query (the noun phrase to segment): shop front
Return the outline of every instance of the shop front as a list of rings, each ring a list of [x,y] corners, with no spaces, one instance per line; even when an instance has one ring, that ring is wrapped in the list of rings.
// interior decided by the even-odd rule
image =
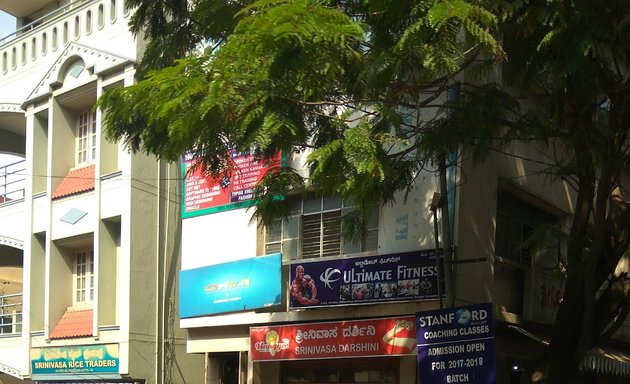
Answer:
[[[335,383],[339,384],[362,383],[374,383],[409,384],[416,382],[416,336],[414,315],[397,317],[271,326],[250,327],[251,358],[254,368],[254,383]]]

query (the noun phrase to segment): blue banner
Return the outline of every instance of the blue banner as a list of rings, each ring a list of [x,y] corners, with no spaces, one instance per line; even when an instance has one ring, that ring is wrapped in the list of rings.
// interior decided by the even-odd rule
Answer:
[[[496,382],[495,350],[494,343],[494,329],[492,315],[492,303],[474,305],[420,312],[416,313],[416,324],[418,344],[418,382],[422,384],[459,383],[492,384]]]
[[[188,270],[181,270],[179,276],[179,286],[180,318],[185,318],[229,312],[243,311],[266,307],[279,304],[281,300],[281,253],[276,253],[270,255],[252,258]]]
[[[290,308],[296,308],[401,301],[438,299],[437,270],[434,250],[425,250],[412,252],[374,256],[349,258],[320,261],[310,261],[302,260],[291,265],[290,288]]]

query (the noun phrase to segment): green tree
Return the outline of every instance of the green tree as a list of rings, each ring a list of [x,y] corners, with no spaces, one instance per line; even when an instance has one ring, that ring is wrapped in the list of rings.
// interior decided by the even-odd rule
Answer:
[[[575,193],[574,210],[568,232],[563,237],[567,250],[565,294],[558,312],[547,354],[530,378],[535,382],[560,383],[590,382],[588,375],[579,372],[578,367],[585,351],[607,341],[622,325],[630,309],[630,281],[628,277],[628,249],[630,230],[630,204],[627,181],[630,156],[628,137],[630,126],[630,3],[626,1],[593,2],[589,1],[546,1],[524,0],[511,2],[502,12],[501,29],[504,49],[508,59],[502,66],[504,76],[502,86],[486,84],[464,93],[460,105],[453,108],[450,120],[442,122],[440,135],[461,137],[467,142],[477,142],[482,157],[486,149],[497,149],[513,140],[528,141],[545,149],[551,155],[545,171],[551,178],[569,183]],[[473,126],[475,136],[470,136],[466,126]]]
[[[419,118],[421,109],[438,105],[455,77],[483,56],[490,63],[500,51],[492,33],[496,29],[497,17],[480,1],[444,0],[420,1],[326,1],[298,0],[260,1],[255,3],[208,0],[190,2],[175,0],[157,2],[130,0],[128,6],[138,8],[131,20],[132,32],[146,34],[149,42],[143,61],[142,80],[134,86],[110,91],[98,103],[105,111],[105,123],[110,138],[124,141],[131,150],[143,150],[169,160],[176,160],[186,151],[191,151],[207,173],[217,176],[231,171],[226,154],[228,148],[246,149],[256,142],[262,158],[281,150],[285,152],[313,150],[309,157],[311,172],[308,182],[289,168],[266,179],[259,190],[276,192],[303,191],[306,186],[350,198],[365,208],[377,199],[391,199],[396,191],[410,187],[417,172],[448,151],[437,152],[414,139],[432,129],[431,121]],[[271,193],[261,194],[256,214],[265,223],[282,213],[282,202],[272,202]]]
[[[233,147],[244,149],[257,143],[262,159],[277,152],[308,151],[309,179],[287,167],[265,178],[257,190],[260,199],[255,214],[264,224],[287,213],[282,201],[272,198],[279,194],[312,191],[339,195],[357,202],[360,209],[348,218],[357,225],[349,226],[358,237],[373,202],[393,199],[395,192],[409,190],[420,169],[436,169],[454,147],[480,160],[491,150],[502,148],[514,140],[527,140],[558,154],[548,173],[573,183],[576,193],[575,212],[568,237],[567,283],[548,355],[533,377],[552,383],[578,381],[578,364],[584,351],[605,340],[618,328],[630,308],[628,274],[612,273],[627,250],[630,222],[627,195],[621,185],[630,154],[626,139],[630,121],[629,46],[630,4],[626,0],[598,1],[522,0],[505,3],[480,0],[387,0],[341,1],[287,0],[247,2],[165,0],[161,2],[130,0],[127,5],[138,8],[132,19],[132,31],[145,34],[149,40],[137,85],[108,92],[97,103],[104,111],[108,137],[124,141],[131,150],[142,150],[173,161],[189,150],[198,158],[204,171],[215,176],[231,172],[227,151]],[[445,93],[464,72],[479,71],[476,84],[461,83],[459,103],[448,103]],[[501,61],[505,84],[485,83],[484,68]],[[504,48],[493,36],[503,35]]]
[[[506,45],[511,63],[506,66],[506,71],[522,96],[534,101],[531,112],[525,116],[530,126],[529,135],[557,153],[550,170],[554,175],[570,182],[576,192],[575,207],[567,242],[567,278],[564,298],[558,314],[549,351],[548,383],[575,382],[580,378],[573,375],[584,351],[606,340],[616,331],[627,316],[630,305],[628,270],[618,267],[619,261],[627,256],[630,225],[629,195],[627,189],[627,169],[630,158],[628,135],[630,128],[630,2],[616,0],[604,2],[580,1],[538,1],[513,1],[505,14],[507,35],[511,36],[510,46]]]

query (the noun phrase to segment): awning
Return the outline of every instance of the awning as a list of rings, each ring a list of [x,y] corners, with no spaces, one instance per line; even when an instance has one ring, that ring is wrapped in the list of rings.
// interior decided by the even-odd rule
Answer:
[[[600,347],[592,348],[586,351],[579,367],[583,372],[593,372],[603,374],[619,376],[626,376],[630,377],[630,353],[618,350],[612,347]],[[549,338],[539,336],[521,327],[513,325],[508,325],[509,328],[518,332],[538,342],[546,347],[549,345]]]
[[[586,352],[580,364],[580,369],[584,371],[621,376],[630,376],[630,354],[611,348],[605,347],[591,348]]]

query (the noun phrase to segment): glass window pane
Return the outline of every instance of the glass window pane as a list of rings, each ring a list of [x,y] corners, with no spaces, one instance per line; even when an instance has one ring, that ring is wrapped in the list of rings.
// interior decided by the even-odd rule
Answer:
[[[265,235],[265,242],[268,243],[278,242],[281,241],[282,235],[282,224],[281,222],[277,222],[265,227],[266,232]]]
[[[298,253],[299,239],[295,238],[296,239],[292,239],[286,240],[282,242],[282,257],[284,261],[292,260],[296,260],[298,257]]]
[[[281,243],[277,243],[266,244],[265,246],[265,254],[271,254],[281,252]]]
[[[321,207],[322,199],[320,198],[313,198],[315,199],[310,199],[304,200],[303,205],[303,212],[304,214],[308,214],[317,212],[321,212],[322,206]]]
[[[325,197],[323,200],[323,209],[324,211],[328,210],[337,209],[341,209],[342,205],[342,199],[339,197]]]
[[[288,205],[289,203],[289,214],[293,216],[302,214],[302,200],[299,198],[288,198],[289,200]]]
[[[283,240],[290,239],[295,239],[299,238],[299,224],[300,222],[299,217],[291,217],[283,221]]]

